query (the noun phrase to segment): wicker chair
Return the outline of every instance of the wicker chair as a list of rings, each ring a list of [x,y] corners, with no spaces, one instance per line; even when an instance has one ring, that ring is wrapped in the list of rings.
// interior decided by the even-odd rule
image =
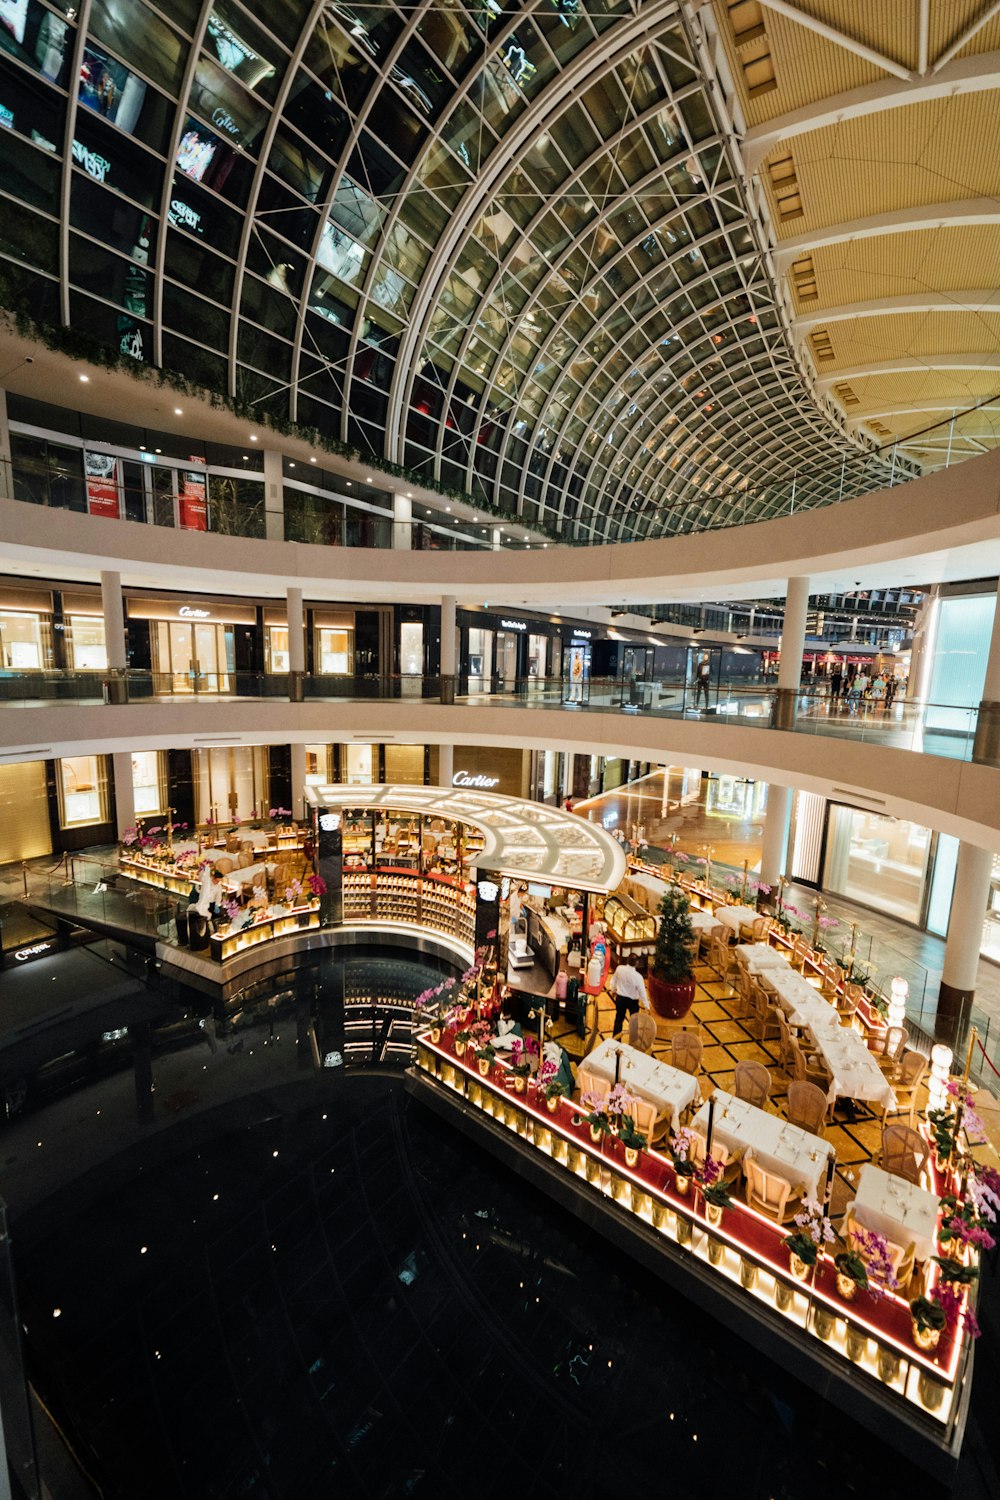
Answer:
[[[802,1196],[802,1184],[796,1185],[775,1173],[767,1171],[756,1162],[751,1153],[746,1152],[743,1159],[747,1202],[749,1206],[780,1223],[785,1223],[800,1210]]]
[[[850,1021],[857,1012],[862,991],[858,985],[844,984],[834,1002],[837,1011],[843,1021]]]
[[[761,915],[756,918],[752,924],[752,941],[755,943],[765,943],[774,921],[773,917]]]
[[[704,927],[698,935],[699,952],[704,954],[706,961],[710,963],[713,945],[716,941],[725,946],[726,936],[726,930],[722,924],[717,924],[711,927]]]
[[[794,1068],[793,1049],[796,1043],[783,1011],[779,1009],[777,1015],[780,1045],[780,1068],[794,1078]]]
[[[917,1185],[921,1184],[922,1173],[930,1153],[930,1146],[917,1131],[906,1125],[896,1124],[887,1126],[882,1131],[881,1152],[877,1162],[884,1171],[901,1177]]]
[[[674,1034],[671,1040],[671,1061],[673,1066],[694,1076],[699,1072],[703,1047],[702,1039],[695,1031],[683,1029]]]
[[[713,938],[709,947],[709,965],[717,971],[724,984],[731,974],[736,972],[736,960],[732,950],[725,940],[716,938],[713,932]]]
[[[742,1061],[736,1064],[733,1091],[735,1096],[761,1109],[766,1108],[771,1088],[771,1074],[762,1064],[751,1061]]]
[[[790,961],[792,967],[800,971],[803,969],[806,958],[809,953],[809,946],[805,938],[801,935],[797,935],[794,939]]]
[[[712,1157],[722,1168],[722,1181],[729,1185],[738,1178],[742,1169],[742,1149],[733,1149],[715,1139],[712,1146]],[[697,1166],[705,1161],[707,1140],[696,1131],[691,1131],[690,1156],[693,1163]]]
[[[820,1088],[826,1097],[828,1097],[832,1079],[821,1059],[813,1055],[806,1055],[797,1042],[792,1042],[792,1064],[791,1077],[794,1082],[808,1082]],[[829,1111],[832,1117],[832,1104]]]
[[[763,1041],[780,1036],[778,1017],[780,1013],[778,1008],[770,1005],[766,993],[757,981],[753,980],[751,984],[751,995],[753,1007],[753,1016],[757,1031],[758,1040]]]
[[[897,1072],[909,1035],[906,1027],[889,1027],[883,1038],[879,1038],[872,1050],[878,1054],[879,1066],[892,1078]]]
[[[923,1081],[928,1065],[928,1059],[924,1054],[914,1050],[907,1050],[903,1054],[899,1064],[898,1075],[893,1082],[893,1088],[896,1098],[896,1114],[908,1107],[910,1127],[914,1124],[917,1091]],[[887,1104],[885,1115],[891,1113]]]
[[[819,1136],[823,1136],[828,1108],[827,1096],[821,1088],[812,1082],[803,1079],[798,1081],[792,1081],[788,1086],[786,1113],[789,1122],[810,1133]]]
[[[638,1050],[647,1054],[651,1053],[657,1036],[657,1026],[655,1018],[647,1012],[640,1011],[632,1013],[628,1020],[628,1044]]]

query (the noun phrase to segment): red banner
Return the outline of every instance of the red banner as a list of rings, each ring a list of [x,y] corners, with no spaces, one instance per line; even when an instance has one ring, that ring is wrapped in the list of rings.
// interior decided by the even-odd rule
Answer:
[[[205,475],[196,472],[186,471],[182,473],[179,498],[179,525],[184,529],[207,530],[207,508]]]
[[[120,519],[119,488],[119,463],[115,456],[87,451],[85,455],[85,468],[89,514]]]

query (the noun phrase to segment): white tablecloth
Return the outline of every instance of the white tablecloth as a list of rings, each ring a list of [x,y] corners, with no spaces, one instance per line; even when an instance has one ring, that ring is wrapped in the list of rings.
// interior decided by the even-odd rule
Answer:
[[[742,927],[751,925],[757,918],[759,914],[755,909],[740,905],[718,907],[714,919],[738,935]]]
[[[732,1149],[750,1150],[761,1167],[785,1178],[795,1187],[803,1185],[806,1196],[817,1197],[825,1185],[828,1159],[835,1153],[831,1144],[781,1118],[716,1088],[713,1139]],[[691,1128],[707,1140],[708,1106],[707,1100],[693,1119]]]
[[[786,957],[776,949],[765,943],[739,944],[735,950],[738,957],[752,974],[778,967],[790,968]]]
[[[680,1112],[694,1102],[699,1092],[698,1080],[683,1071],[656,1060],[634,1048],[609,1039],[599,1044],[579,1065],[578,1080],[581,1090],[586,1092],[591,1086],[587,1076],[614,1084],[616,1053],[621,1050],[620,1081],[628,1091],[656,1105],[658,1112],[669,1115],[672,1130],[677,1131]]]
[[[657,911],[664,892],[669,888],[669,882],[641,873],[628,874],[623,884],[626,893],[646,909],[652,912]]]
[[[809,984],[800,973],[788,966],[768,968],[763,975],[775,994],[792,1027],[808,1027],[814,1034],[819,1030],[840,1027],[840,1017],[834,1006],[822,999],[816,988]]]
[[[880,1234],[904,1250],[913,1242],[917,1260],[926,1260],[934,1251],[940,1199],[932,1193],[898,1176],[887,1173],[871,1164],[865,1164],[860,1171],[857,1194],[853,1209],[855,1219],[866,1228]]]
[[[223,885],[242,885],[248,883],[264,883],[266,873],[275,867],[265,862],[261,862],[242,868],[237,868],[221,877]],[[284,892],[280,891],[279,896],[283,896]]]
[[[821,1029],[814,1033],[817,1051],[825,1062],[833,1078],[828,1097],[832,1101],[838,1097],[875,1101],[893,1108],[896,1102],[893,1090],[859,1034],[847,1026],[834,1029]]]
[[[696,935],[710,931],[720,925],[718,917],[709,912],[692,910],[690,914],[692,929]]]

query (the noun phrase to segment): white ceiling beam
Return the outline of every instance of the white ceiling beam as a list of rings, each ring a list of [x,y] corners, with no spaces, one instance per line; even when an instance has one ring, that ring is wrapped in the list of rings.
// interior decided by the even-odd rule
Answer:
[[[928,413],[942,413],[941,422],[936,425],[943,426],[952,417],[959,418],[969,415],[968,408],[958,407],[953,400],[949,401],[932,399],[905,403],[898,403],[886,408],[866,412],[862,415],[846,413],[845,418],[848,424],[861,424],[874,420]],[[988,416],[993,413],[1000,417],[1000,404],[975,407],[975,414],[982,414]]]
[[[898,233],[1000,224],[1000,198],[978,198],[921,206],[910,206],[890,212],[822,227],[792,238],[778,241],[772,252],[777,270],[783,271],[800,255],[834,244]]]
[[[837,125],[843,122],[901,107],[949,98],[955,95],[1000,89],[1000,50],[956,60],[924,77],[907,80],[887,79],[824,98],[751,128],[743,134],[742,151],[748,176],[753,175],[774,147],[804,134]]]
[[[805,338],[813,329],[834,323],[868,317],[934,313],[967,313],[1000,314],[1000,289],[973,289],[945,293],[925,292],[886,297],[833,306],[797,315],[792,322],[793,333],[797,339]]]
[[[1000,371],[1000,354],[972,352],[968,353],[913,355],[859,365],[849,365],[835,371],[817,374],[816,385],[822,389],[828,389],[841,382],[853,382],[872,376],[884,376],[902,373],[921,372]]]
[[[934,63],[932,71],[936,73],[947,65],[960,49],[966,46],[977,33],[983,27],[1000,12],[1000,0],[994,0],[994,3],[986,5],[979,15],[964,31],[959,34]]]
[[[918,25],[918,73],[922,76],[927,72],[929,47],[929,22],[930,0],[920,0],[920,5]]]
[[[803,12],[786,0],[760,0],[766,8],[781,15],[849,52],[902,79],[909,79],[913,77],[912,71],[896,61],[878,52],[843,32]]]

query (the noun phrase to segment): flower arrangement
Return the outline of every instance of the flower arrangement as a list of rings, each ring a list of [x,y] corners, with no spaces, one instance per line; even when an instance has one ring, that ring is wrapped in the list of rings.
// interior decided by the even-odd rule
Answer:
[[[668,1138],[668,1145],[676,1176],[690,1178],[694,1173],[695,1165],[692,1159],[691,1149],[692,1133],[688,1128],[683,1127]]]
[[[803,1199],[802,1212],[792,1219],[797,1229],[782,1241],[792,1254],[807,1266],[815,1266],[821,1247],[835,1240],[833,1227],[821,1204],[816,1199]]]
[[[328,887],[326,880],[319,874],[313,873],[307,877],[306,882],[313,897],[321,897],[327,893]]]
[[[515,1036],[512,1040],[511,1052],[510,1071],[515,1077],[527,1078],[531,1070],[531,1066],[527,1048],[523,1039]]]
[[[932,1304],[937,1306],[944,1319],[944,1325],[951,1327],[956,1326],[960,1312],[964,1330],[975,1340],[981,1335],[981,1330],[974,1312],[968,1307],[962,1308],[962,1295],[947,1281],[941,1281],[931,1292]],[[911,1303],[911,1314],[914,1307]]]
[[[536,1085],[539,1091],[549,1102],[567,1095],[568,1090],[565,1083],[557,1078],[559,1067],[550,1059],[544,1059],[541,1064],[536,1077]]]
[[[285,898],[289,905],[294,905],[302,894],[302,882],[296,879],[291,882],[285,889]]]
[[[947,1327],[948,1319],[946,1309],[938,1295],[940,1288],[936,1288],[932,1298],[922,1296],[910,1302],[910,1310],[916,1341],[923,1347],[935,1347],[941,1332]]]
[[[583,1117],[590,1126],[592,1133],[603,1134],[613,1134],[615,1128],[610,1116],[605,1107],[607,1098],[588,1090],[581,1095],[581,1104],[585,1113]]]
[[[723,1167],[716,1158],[707,1154],[701,1164],[696,1168],[695,1176],[702,1188],[705,1201],[720,1209],[727,1207],[732,1201],[728,1187],[723,1178]]]
[[[997,1242],[981,1222],[979,1206],[975,1197],[975,1189],[971,1186],[977,1181],[974,1177],[970,1181],[970,1190],[964,1202],[960,1203],[954,1196],[946,1196],[940,1199],[944,1216],[938,1235],[942,1247],[961,1246],[978,1250],[992,1250]],[[996,1220],[990,1202],[984,1196],[983,1203],[991,1220]]]
[[[848,1250],[835,1256],[834,1261],[839,1276],[868,1292],[875,1301],[898,1287],[898,1281],[885,1237],[854,1223],[851,1230],[851,1245]]]
[[[646,1134],[638,1130],[631,1115],[627,1113],[623,1113],[620,1118],[617,1132],[620,1140],[627,1150],[633,1150],[637,1151],[645,1148],[649,1142]]]

